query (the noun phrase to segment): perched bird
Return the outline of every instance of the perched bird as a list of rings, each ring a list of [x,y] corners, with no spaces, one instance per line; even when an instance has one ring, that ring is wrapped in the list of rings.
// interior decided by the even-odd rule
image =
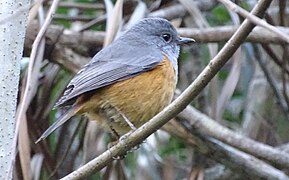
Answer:
[[[159,112],[171,102],[176,86],[178,75],[178,64],[177,59],[179,55],[180,45],[194,42],[194,39],[180,37],[175,29],[169,21],[161,18],[145,18],[134,25],[116,40],[96,54],[89,63],[82,68],[74,77],[68,85],[61,99],[57,102],[56,107],[61,107],[68,106],[69,110],[44,132],[37,142],[45,138],[74,115],[84,114],[91,120],[96,120],[98,124],[106,130],[110,132],[118,138],[132,129],[140,126],[146,122]]]

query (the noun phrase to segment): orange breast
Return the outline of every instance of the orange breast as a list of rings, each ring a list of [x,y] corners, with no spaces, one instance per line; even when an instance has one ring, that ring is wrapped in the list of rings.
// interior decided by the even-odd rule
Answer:
[[[121,135],[129,131],[130,129],[126,122],[121,121],[113,122],[107,120],[100,112],[100,108],[107,104],[107,103],[119,110],[129,120],[137,127],[139,127],[159,112],[171,102],[176,86],[176,75],[171,63],[167,58],[151,71],[145,72],[135,77],[114,84],[101,89],[92,97],[84,109],[87,113],[90,119],[97,120],[101,125],[107,129],[113,128],[117,133]]]

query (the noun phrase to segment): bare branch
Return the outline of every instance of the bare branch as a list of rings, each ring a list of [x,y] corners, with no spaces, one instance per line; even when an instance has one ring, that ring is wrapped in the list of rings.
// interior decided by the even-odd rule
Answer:
[[[202,113],[190,106],[188,106],[183,112],[178,115],[183,119],[189,120],[191,125],[194,130],[199,132],[205,135],[210,136],[230,145],[255,156],[268,161],[279,166],[279,167],[288,168],[289,166],[289,155],[286,153],[278,150],[268,145],[263,144],[259,142],[255,141],[240,134],[238,134],[219,124],[206,115]]]
[[[53,15],[56,10],[59,0],[54,0],[52,5],[46,18],[44,23],[36,37],[34,42],[31,54],[28,70],[27,82],[26,85],[22,103],[20,103],[19,107],[19,111],[17,117],[17,123],[21,117],[25,112],[27,108],[29,103],[28,101],[29,97],[29,93],[31,93],[33,86],[33,80],[31,83],[32,72],[34,71],[33,68],[37,54],[38,49],[41,42],[42,37],[43,38],[46,31],[52,19]]]
[[[92,48],[101,47],[105,36],[105,32],[86,31],[80,32],[76,32],[69,30],[64,30],[63,26],[54,25],[50,25],[45,35],[47,42],[46,42],[48,46],[53,46],[57,43],[62,46],[72,48],[78,52],[82,52],[85,47]],[[200,29],[192,28],[179,28],[178,32],[181,36],[194,38],[198,43],[219,42],[228,41],[229,39],[234,33],[238,28],[237,26],[226,26],[224,27],[217,27]],[[261,27],[256,27],[245,40],[250,42],[263,43],[275,43],[280,44],[284,42],[281,38],[277,36],[273,33]],[[29,26],[27,30],[27,34],[25,44],[26,49],[30,48],[38,32],[38,27],[35,22]],[[279,27],[277,28],[279,29],[289,35],[289,28]]]
[[[104,5],[100,3],[87,3],[75,2],[71,2],[67,1],[65,2],[61,2],[59,3],[59,7],[73,8],[84,9],[100,10],[104,10]],[[49,5],[51,5],[50,1],[49,0]]]
[[[19,130],[23,120],[26,115],[26,111],[30,102],[32,98],[32,96],[31,98],[32,93],[36,87],[35,84],[37,80],[41,65],[41,60],[42,62],[44,52],[45,44],[45,39],[43,39],[45,32],[47,29],[52,19],[54,12],[56,11],[59,0],[54,0],[49,11],[45,20],[33,44],[33,46],[31,54],[28,68],[27,79],[25,86],[25,89],[22,95],[23,95],[21,99],[17,110],[16,119],[16,124],[15,133],[16,135],[13,140],[14,149],[12,149],[12,155],[15,159],[16,148],[17,146],[18,136]]]
[[[214,27],[201,29],[191,28],[179,28],[178,31],[179,34],[185,37],[192,37],[199,43],[217,42],[226,41],[229,39],[238,28],[237,26],[223,26],[221,27]],[[273,33],[266,29],[262,27],[255,27],[248,37],[247,36],[246,41],[258,43],[275,43],[280,44],[285,42],[285,41],[274,33]],[[281,31],[289,35],[289,28],[281,27],[275,27],[277,28]]]
[[[216,149],[222,148],[224,150],[219,154],[217,154],[221,151],[216,152],[217,156],[221,156],[219,158],[223,164],[227,165],[230,164],[232,168],[233,166],[237,171],[239,170],[244,171],[247,175],[248,173],[252,179],[254,179],[258,178],[265,179],[288,180],[289,178],[286,174],[279,170],[254,157],[227,145],[223,143],[213,139],[209,139]],[[230,159],[230,161],[226,161],[226,159]],[[255,177],[251,177],[251,175],[255,175]]]
[[[150,13],[149,16],[150,17],[161,17],[170,20],[177,18],[183,17],[187,14],[186,9],[183,5],[179,4],[174,4],[176,5],[172,5]],[[197,1],[196,3],[198,7],[201,11],[206,11],[211,9],[216,5],[217,1],[213,0],[209,0],[205,1],[203,0],[199,0],[201,1]]]
[[[284,99],[284,98],[281,93],[278,89],[277,83],[275,81],[272,76],[271,76],[266,64],[260,54],[261,53],[257,47],[254,47],[254,49],[256,53],[256,58],[255,58],[264,73],[265,76],[275,95],[279,105],[285,116],[289,119],[289,116],[288,111],[289,113],[288,105]],[[287,70],[286,66],[282,66],[282,69],[285,71],[285,69]],[[286,74],[284,71],[283,75],[287,75]]]
[[[190,86],[174,101],[171,104],[145,124],[133,132],[129,134],[124,136],[117,144],[109,149],[99,156],[62,179],[80,179],[92,173],[101,169],[114,159],[112,158],[123,154],[130,149],[138,144],[142,143],[143,140],[162,126],[177,114],[181,112],[201,91],[224,65],[238,48],[244,40],[254,27],[248,20],[245,20],[237,31],[223,48],[214,59],[211,60],[209,64]],[[265,10],[267,9],[271,2],[271,0],[261,0],[256,6],[253,10],[253,14],[260,16],[264,14]]]
[[[256,25],[262,26],[263,27],[267,29],[276,34],[282,38],[288,43],[289,43],[289,36],[285,34],[281,31],[277,29],[273,26],[269,24],[265,21],[251,14],[242,8],[238,6],[232,2],[228,0],[217,0],[219,1],[225,5],[226,7],[239,14],[245,18],[249,19],[250,21]]]
[[[202,122],[203,119],[198,119],[199,115],[198,114],[196,119],[192,114],[185,117],[181,114],[187,113],[191,107],[187,107],[179,116],[183,121],[178,121],[174,119],[170,121],[163,128],[171,134],[176,136],[180,138],[185,142],[190,145],[197,148],[199,152],[212,159],[218,162],[223,164],[227,167],[234,171],[234,173],[239,173],[243,177],[247,175],[254,179],[258,178],[273,179],[289,179],[281,170],[275,168],[263,161],[258,159],[253,155],[246,153],[208,136],[209,133],[202,129],[199,131],[195,124],[202,123],[206,126],[212,126],[206,121]],[[193,127],[190,126],[190,123],[187,123],[188,117],[190,122],[194,121]],[[214,127],[219,129],[222,130],[222,128]]]

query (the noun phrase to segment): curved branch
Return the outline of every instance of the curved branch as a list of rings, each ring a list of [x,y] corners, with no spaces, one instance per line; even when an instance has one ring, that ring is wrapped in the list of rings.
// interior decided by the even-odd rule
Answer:
[[[241,150],[255,156],[270,162],[273,164],[283,168],[289,168],[289,155],[285,152],[274,148],[268,145],[255,141],[240,134],[235,133],[229,129],[219,124],[206,115],[202,113],[190,106],[188,106],[184,111],[179,114],[179,117],[188,121],[191,126],[192,126],[191,131],[197,131],[202,134],[212,137]]]
[[[130,134],[125,135],[117,144],[94,159],[73,172],[62,179],[82,179],[90,174],[99,170],[106,166],[109,162],[113,161],[113,157],[117,157],[124,154],[133,147],[143,142],[143,140],[153,133],[162,126],[166,123],[172,118],[183,110],[201,91],[210,81],[229,59],[242,43],[255,26],[247,20],[245,20],[240,27],[228,42],[223,48],[196,79],[180,96],[161,112],[154,117],[149,121],[139,128]],[[260,16],[264,14],[265,10],[270,6],[271,0],[261,0],[256,6],[253,10],[253,14]]]

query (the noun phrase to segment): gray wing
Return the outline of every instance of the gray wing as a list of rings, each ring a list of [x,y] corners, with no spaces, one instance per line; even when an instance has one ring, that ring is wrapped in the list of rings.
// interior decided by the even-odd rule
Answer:
[[[68,85],[61,99],[57,102],[55,106],[64,106],[73,104],[78,96],[84,93],[98,89],[114,83],[120,81],[133,77],[143,72],[149,71],[162,61],[163,57],[162,53],[159,51],[150,49],[142,48],[137,54],[133,47],[127,46],[126,47],[120,46],[109,46],[101,51],[85,66],[78,72]],[[111,53],[112,50],[115,53]]]

